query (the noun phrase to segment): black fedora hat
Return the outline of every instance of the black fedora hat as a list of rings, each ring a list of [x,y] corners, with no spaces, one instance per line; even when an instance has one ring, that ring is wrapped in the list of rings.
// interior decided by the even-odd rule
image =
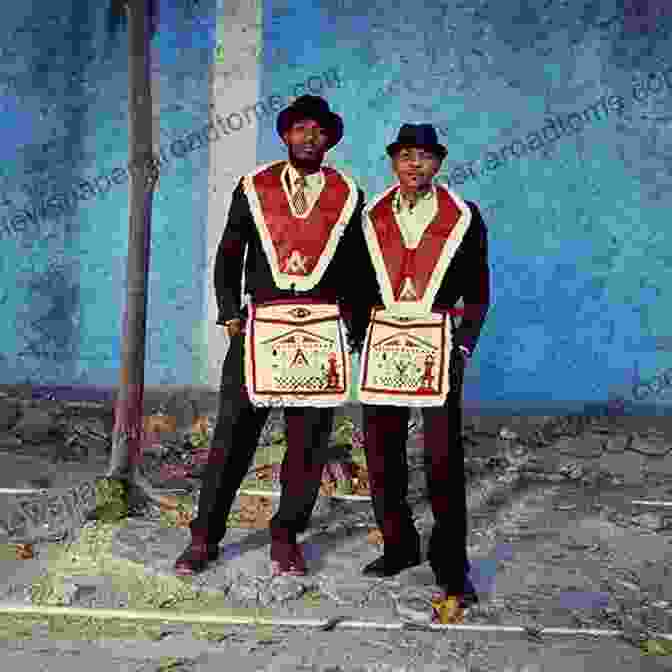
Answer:
[[[387,147],[387,152],[390,157],[394,156],[401,148],[418,147],[427,149],[438,156],[442,161],[447,154],[446,148],[438,142],[438,138],[435,128],[430,124],[403,124],[400,129],[398,135],[397,140]]]
[[[328,102],[320,96],[305,95],[298,98],[289,106],[280,112],[278,116],[276,128],[280,138],[297,121],[304,119],[310,119],[319,123],[325,130],[329,137],[329,149],[339,143],[343,136],[344,125],[341,117],[330,110]]]

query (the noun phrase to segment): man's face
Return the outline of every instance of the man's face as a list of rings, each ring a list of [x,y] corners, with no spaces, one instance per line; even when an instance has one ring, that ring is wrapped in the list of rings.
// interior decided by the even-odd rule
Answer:
[[[285,143],[288,147],[291,160],[299,165],[304,165],[320,164],[327,149],[329,139],[326,130],[315,121],[310,119],[303,119],[295,122],[283,136]]]
[[[440,170],[442,160],[428,150],[420,148],[402,148],[392,159],[393,170],[404,190],[421,191],[430,186],[433,178]]]

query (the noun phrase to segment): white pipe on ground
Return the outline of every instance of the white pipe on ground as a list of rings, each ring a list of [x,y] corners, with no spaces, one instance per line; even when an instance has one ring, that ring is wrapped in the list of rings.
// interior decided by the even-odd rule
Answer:
[[[158,610],[100,609],[16,604],[0,601],[0,613],[20,615],[67,616],[110,620],[119,619],[192,624],[273,626],[354,629],[403,630],[408,624],[400,622],[385,622],[324,619],[277,618],[254,615],[246,616],[240,614],[240,609],[236,608],[236,614],[168,613]],[[518,634],[527,634],[530,630],[522,626],[480,625],[452,624],[448,625],[432,624],[422,624],[421,628],[429,630],[442,630],[485,632],[504,632]],[[567,628],[541,628],[535,631],[542,635],[594,636],[619,637],[625,635],[622,630],[581,629]],[[672,641],[672,634],[656,634],[654,638]]]
[[[0,488],[0,495],[5,494],[18,495],[22,495],[39,494],[43,495],[48,493],[48,489],[22,489],[4,488]]]

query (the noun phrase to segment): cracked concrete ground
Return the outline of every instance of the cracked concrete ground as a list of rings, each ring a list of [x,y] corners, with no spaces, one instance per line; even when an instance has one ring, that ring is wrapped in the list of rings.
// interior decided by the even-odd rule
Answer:
[[[644,656],[632,643],[644,632],[671,631],[672,561],[670,511],[631,505],[635,499],[672,499],[671,442],[661,430],[649,431],[642,422],[635,433],[597,423],[574,434],[568,424],[557,423],[536,445],[532,440],[536,431],[512,420],[507,424],[490,420],[476,422],[466,449],[474,486],[470,501],[469,540],[472,575],[482,602],[469,612],[466,623],[614,628],[627,630],[632,642],[601,638],[548,636],[539,641],[499,633],[342,630],[319,632],[306,629],[227,627],[219,643],[205,643],[193,638],[190,626],[168,625],[157,642],[112,639],[84,644],[37,631],[30,642],[4,642],[1,656],[20,669],[58,669],[89,660],[121,670],[210,670],[234,663],[237,670],[453,670],[559,670],[572,669],[653,670],[672,669],[672,657]],[[311,571],[306,579],[269,581],[267,530],[232,530],[223,545],[221,561],[191,584],[198,589],[219,590],[225,603],[245,609],[261,606],[274,615],[317,618],[339,616],[388,622],[411,616],[436,588],[428,564],[408,570],[392,580],[366,580],[358,570],[381,551],[366,540],[373,521],[369,504],[348,504],[321,497],[311,528],[303,540]],[[170,566],[188,539],[186,531],[140,519],[130,520],[113,534],[112,557],[143,574],[155,576],[156,585],[170,577]],[[79,586],[70,591],[71,604],[123,605],[123,596],[105,581],[83,581],[79,576]],[[50,569],[38,547],[38,558],[25,562],[2,559],[5,586],[29,583],[38,569]],[[432,521],[423,493],[421,468],[411,472],[411,496],[418,525],[426,534]],[[417,441],[408,443],[411,462],[421,452]],[[503,424],[510,432],[503,442],[500,435]]]

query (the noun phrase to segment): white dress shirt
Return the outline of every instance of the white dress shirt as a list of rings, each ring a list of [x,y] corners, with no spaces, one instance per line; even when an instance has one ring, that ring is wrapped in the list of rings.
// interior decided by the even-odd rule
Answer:
[[[438,200],[436,194],[436,187],[432,184],[431,191],[418,199],[411,210],[410,205],[398,189],[393,202],[393,212],[401,231],[404,243],[407,248],[416,249],[425,231],[438,212]],[[458,349],[467,359],[472,354],[465,346],[459,345]]]
[[[438,212],[438,202],[436,194],[436,187],[432,185],[430,192],[419,198],[411,210],[410,205],[402,195],[400,190],[397,191],[393,205],[393,212],[401,231],[405,246],[411,249],[416,249],[425,231]]]
[[[313,206],[319,197],[325,184],[325,178],[322,169],[316,172],[305,176],[306,180],[304,191],[308,207],[304,215],[295,215],[291,196],[296,188],[296,181],[302,176],[289,161],[281,177],[283,186],[287,194],[291,209],[295,216],[306,216],[311,211]],[[291,191],[287,191],[287,178],[291,185]]]

